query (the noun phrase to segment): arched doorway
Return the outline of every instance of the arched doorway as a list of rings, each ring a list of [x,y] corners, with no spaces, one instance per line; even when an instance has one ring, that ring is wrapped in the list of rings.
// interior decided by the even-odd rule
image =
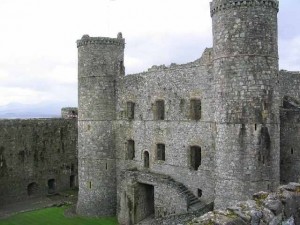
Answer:
[[[144,168],[149,168],[149,153],[150,152],[146,151],[144,153]]]
[[[54,194],[56,191],[56,184],[55,179],[49,179],[48,182],[48,194]]]
[[[34,196],[38,194],[38,190],[39,188],[37,183],[35,182],[30,183],[27,187],[27,192],[28,196]]]

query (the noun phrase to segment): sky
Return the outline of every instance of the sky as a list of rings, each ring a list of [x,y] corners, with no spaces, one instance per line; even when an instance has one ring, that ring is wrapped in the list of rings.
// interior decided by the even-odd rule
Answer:
[[[16,104],[29,105],[40,105],[59,108],[66,106],[77,106],[77,54],[76,41],[86,34],[93,36],[116,37],[118,32],[122,32],[126,40],[125,57],[126,74],[141,72],[154,65],[190,62],[200,57],[205,48],[212,46],[211,20],[209,10],[209,0],[71,0],[0,0],[0,26],[1,30],[0,43],[0,110]],[[300,17],[300,0],[281,0],[279,18],[279,37],[280,69],[300,71],[300,29],[299,25]]]

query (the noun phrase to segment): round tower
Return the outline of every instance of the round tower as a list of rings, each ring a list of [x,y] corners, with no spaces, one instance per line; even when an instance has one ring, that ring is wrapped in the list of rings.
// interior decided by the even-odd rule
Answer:
[[[107,216],[116,215],[116,175],[115,152],[113,122],[116,117],[116,87],[119,75],[123,69],[124,50],[125,42],[120,32],[116,38],[89,37],[88,35],[84,35],[81,40],[77,40],[78,54],[78,93],[79,97],[78,118],[78,156],[79,193],[77,207],[77,213],[81,215],[92,216]]]
[[[213,28],[213,59],[215,87],[216,157],[216,171],[215,208],[228,206],[238,201],[249,199],[254,192],[265,190],[272,190],[279,185],[279,135],[280,131],[279,122],[279,108],[280,104],[278,82],[278,55],[277,24],[278,0],[212,0],[211,5],[211,12]]]

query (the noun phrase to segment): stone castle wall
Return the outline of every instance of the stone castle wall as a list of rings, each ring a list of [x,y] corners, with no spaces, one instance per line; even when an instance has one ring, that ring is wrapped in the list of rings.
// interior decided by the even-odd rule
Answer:
[[[117,169],[120,175],[125,171],[132,168],[144,169],[144,153],[148,151],[150,160],[149,167],[152,172],[169,175],[176,180],[185,184],[196,194],[198,189],[201,189],[203,193],[203,199],[210,199],[214,195],[211,191],[214,187],[214,146],[213,136],[214,132],[213,113],[212,82],[213,78],[210,72],[211,66],[211,62],[208,56],[211,54],[211,50],[207,50],[204,54],[201,59],[193,63],[185,65],[174,65],[168,68],[153,68],[149,71],[141,74],[125,76],[121,83],[121,89],[118,93],[116,132]],[[199,146],[201,149],[201,164],[197,170],[190,169],[190,155],[189,151],[191,146]],[[197,99],[201,100],[201,118],[198,120],[193,120],[190,115],[190,103],[191,99]],[[164,120],[155,120],[155,100],[163,100],[165,105],[165,116]],[[127,158],[127,149],[126,141],[133,140],[135,144],[135,156],[132,160]],[[159,160],[157,157],[157,143],[165,144],[165,160]],[[127,102],[135,102],[134,115],[134,119],[131,120],[127,118]]]
[[[67,189],[77,186],[77,120],[53,119],[36,119],[20,120],[0,120],[0,204],[2,204],[27,199],[33,196],[43,196]]]
[[[215,78],[215,119],[217,128],[215,158],[216,162],[216,194],[215,207],[221,207],[243,199],[260,190],[274,190],[279,184],[279,136],[280,132],[279,119],[279,106],[280,102],[278,81],[278,60],[277,21],[278,5],[276,0],[254,1],[241,1],[213,0],[211,4],[214,58],[213,71]]]

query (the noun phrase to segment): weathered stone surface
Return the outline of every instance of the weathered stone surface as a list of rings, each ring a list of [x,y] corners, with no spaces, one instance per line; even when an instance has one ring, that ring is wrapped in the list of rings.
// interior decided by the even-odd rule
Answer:
[[[261,192],[254,195],[254,201],[247,201],[238,203],[236,206],[230,207],[226,210],[217,210],[206,214],[198,218],[193,219],[188,225],[217,225],[221,224],[228,225],[232,224],[239,225],[247,224],[256,225],[280,225],[284,224],[289,225],[294,225],[299,224],[299,220],[297,220],[299,212],[300,202],[298,201],[299,195],[298,191],[290,187],[296,187],[300,185],[296,183],[291,183],[284,186],[279,187],[277,191],[273,193],[269,193],[266,198],[266,192],[263,196]],[[273,209],[270,212],[270,207]],[[286,189],[287,187],[289,190],[288,192]]]
[[[77,120],[55,119],[29,119],[27,120],[0,120],[0,204],[4,204],[27,199],[33,196],[41,196],[65,190],[77,186]]]

